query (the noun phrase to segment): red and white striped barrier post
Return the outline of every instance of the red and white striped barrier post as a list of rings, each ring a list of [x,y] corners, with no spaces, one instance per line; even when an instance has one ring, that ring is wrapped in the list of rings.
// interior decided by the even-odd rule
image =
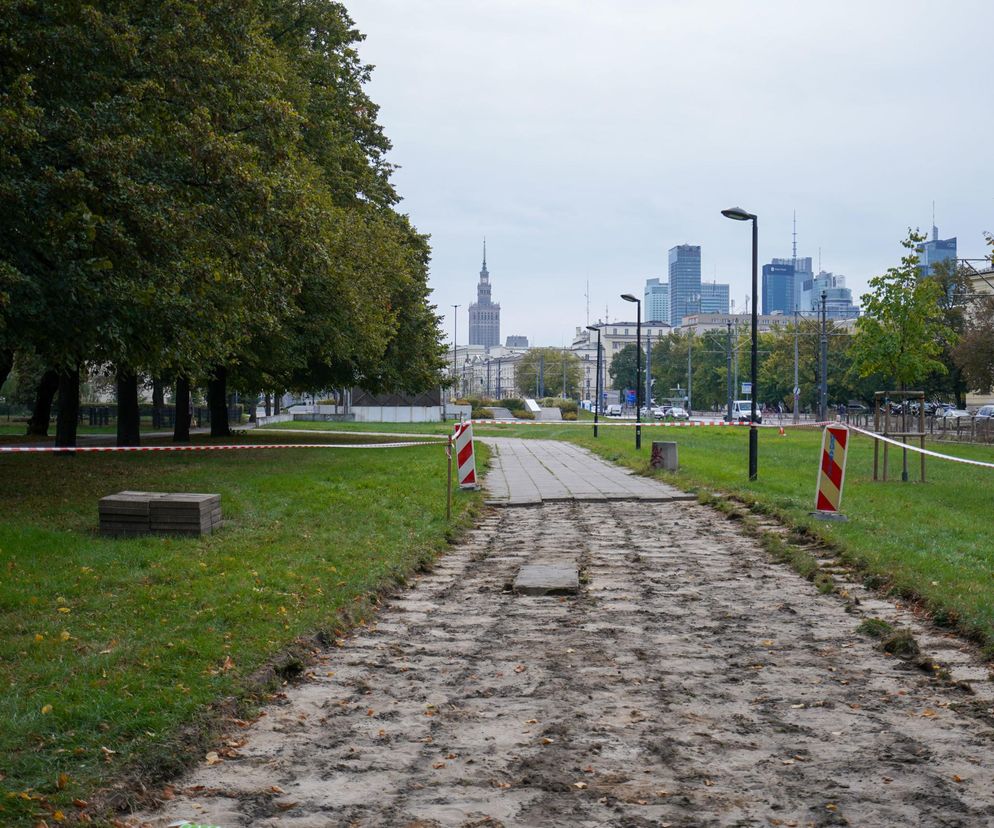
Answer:
[[[845,425],[829,425],[824,428],[816,493],[815,511],[810,514],[824,520],[846,520],[845,516],[840,513],[842,492],[844,483],[847,452],[850,433]]]
[[[461,489],[478,489],[475,468],[475,457],[473,443],[472,422],[456,424],[454,433],[458,482]]]

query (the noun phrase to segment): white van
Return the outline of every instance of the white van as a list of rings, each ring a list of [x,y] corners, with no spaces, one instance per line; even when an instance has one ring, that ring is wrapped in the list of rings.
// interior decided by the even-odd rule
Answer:
[[[620,417],[622,414],[622,406],[619,404],[609,404],[606,409],[606,415],[611,416]]]
[[[749,422],[751,419],[752,400],[738,400],[733,402],[732,407],[732,421],[745,422]],[[761,424],[762,420],[760,407],[757,403],[756,416],[756,422]]]

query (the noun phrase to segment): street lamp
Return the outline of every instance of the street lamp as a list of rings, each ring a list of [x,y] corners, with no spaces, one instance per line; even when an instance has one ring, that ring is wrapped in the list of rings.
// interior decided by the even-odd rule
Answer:
[[[749,481],[756,480],[758,475],[758,447],[757,402],[758,395],[757,364],[758,320],[757,316],[758,222],[757,216],[739,207],[721,210],[722,216],[739,221],[752,221],[752,304],[751,327],[751,405],[749,447]]]
[[[641,447],[641,300],[630,294],[622,294],[621,298],[626,301],[636,303],[637,307],[637,338],[636,361],[636,427],[635,446],[638,451]]]
[[[453,341],[452,371],[453,387],[455,390],[455,395],[458,395],[457,378],[457,367],[456,363],[457,345],[457,310],[460,305],[455,304],[451,306],[454,308],[453,321],[454,328]]]
[[[595,390],[594,415],[594,424],[593,435],[596,439],[598,435],[598,417],[601,398],[601,331],[599,327],[595,326],[587,326],[587,331],[593,331],[597,333],[597,348],[596,367]]]

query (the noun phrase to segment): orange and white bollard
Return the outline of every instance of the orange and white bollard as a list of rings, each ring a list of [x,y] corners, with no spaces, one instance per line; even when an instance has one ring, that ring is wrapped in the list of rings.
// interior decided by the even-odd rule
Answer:
[[[831,425],[824,428],[816,495],[815,511],[810,514],[816,517],[827,520],[846,520],[845,516],[840,513],[842,492],[844,483],[847,452],[850,433],[845,425]]]
[[[470,422],[456,424],[454,435],[458,483],[461,489],[477,489],[472,427]]]

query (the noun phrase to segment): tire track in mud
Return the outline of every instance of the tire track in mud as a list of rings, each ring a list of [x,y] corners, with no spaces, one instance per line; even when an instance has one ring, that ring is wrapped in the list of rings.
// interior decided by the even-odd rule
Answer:
[[[249,730],[239,758],[196,769],[158,813],[137,817],[134,823],[161,826],[180,818],[223,826],[609,826],[896,825],[975,826],[994,824],[994,760],[991,721],[956,706],[969,697],[876,650],[854,631],[858,622],[835,597],[819,595],[810,583],[767,559],[756,543],[718,513],[695,503],[557,504],[493,512],[429,574],[385,605],[376,624],[323,655],[311,679],[292,689]],[[579,597],[516,597],[506,588],[522,563],[577,560],[585,583]]]

